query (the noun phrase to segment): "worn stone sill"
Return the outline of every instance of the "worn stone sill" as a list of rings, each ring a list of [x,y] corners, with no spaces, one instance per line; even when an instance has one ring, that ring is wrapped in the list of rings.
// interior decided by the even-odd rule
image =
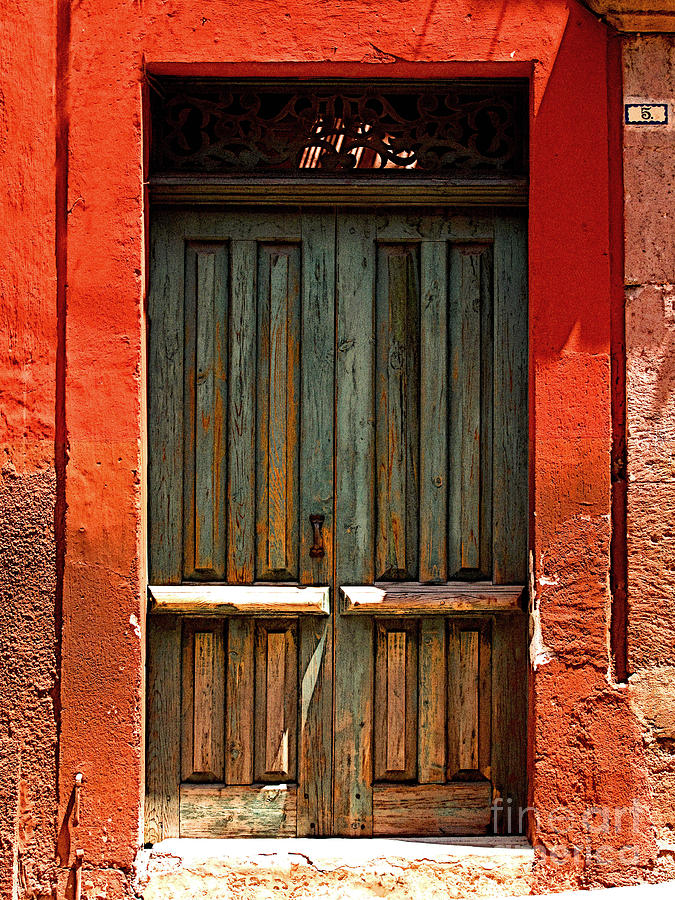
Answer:
[[[227,898],[293,898],[297,900],[339,897],[371,898],[392,895],[398,900],[423,897],[427,900],[454,897],[522,896],[530,893],[534,852],[525,838],[473,838],[437,839],[229,839],[168,839],[138,854],[135,889],[144,899],[169,898],[192,900],[196,896]]]

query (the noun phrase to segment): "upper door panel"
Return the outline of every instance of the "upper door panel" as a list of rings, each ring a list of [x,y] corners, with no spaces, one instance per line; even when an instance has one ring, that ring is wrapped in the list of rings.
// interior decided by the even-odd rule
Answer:
[[[157,215],[153,223],[152,244],[154,280],[150,301],[150,537],[151,581],[157,584],[195,581],[327,583],[332,571],[332,467],[334,215],[293,215],[244,213],[236,215],[210,214]],[[315,560],[309,555],[313,534],[309,515],[323,515],[324,556]]]
[[[380,581],[439,583],[459,579],[521,584],[525,579],[527,503],[527,317],[524,225],[519,217],[449,215],[444,211],[436,215],[391,213],[369,218],[355,215],[338,217],[338,509],[340,538],[348,560],[344,576],[365,583]]]

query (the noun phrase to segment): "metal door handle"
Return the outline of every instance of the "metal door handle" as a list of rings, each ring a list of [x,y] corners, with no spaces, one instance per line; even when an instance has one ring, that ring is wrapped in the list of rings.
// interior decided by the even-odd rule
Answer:
[[[323,542],[322,527],[325,517],[322,515],[315,514],[308,516],[313,529],[313,544],[309,552],[310,557],[315,558],[323,558],[325,555],[325,550]]]

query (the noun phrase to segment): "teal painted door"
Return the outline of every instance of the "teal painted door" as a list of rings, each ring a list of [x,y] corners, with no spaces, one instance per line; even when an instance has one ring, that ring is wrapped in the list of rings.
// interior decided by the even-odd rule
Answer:
[[[153,219],[149,341],[149,551],[151,592],[170,599],[152,607],[148,621],[147,840],[170,836],[438,834],[476,833],[507,826],[490,813],[495,796],[525,806],[525,618],[517,599],[527,574],[527,316],[525,226],[521,216],[448,212],[182,212],[157,210]],[[329,611],[293,606],[321,585],[331,588]]]

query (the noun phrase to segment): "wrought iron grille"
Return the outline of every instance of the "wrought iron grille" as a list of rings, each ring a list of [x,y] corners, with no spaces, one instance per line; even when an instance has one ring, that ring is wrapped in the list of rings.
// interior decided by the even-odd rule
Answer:
[[[217,80],[183,80],[168,77],[152,80],[152,174],[208,173],[233,176],[333,175],[394,174],[430,176],[515,178],[527,175],[527,90],[525,82],[442,82],[409,84],[288,82],[271,84],[253,81],[236,83]]]

